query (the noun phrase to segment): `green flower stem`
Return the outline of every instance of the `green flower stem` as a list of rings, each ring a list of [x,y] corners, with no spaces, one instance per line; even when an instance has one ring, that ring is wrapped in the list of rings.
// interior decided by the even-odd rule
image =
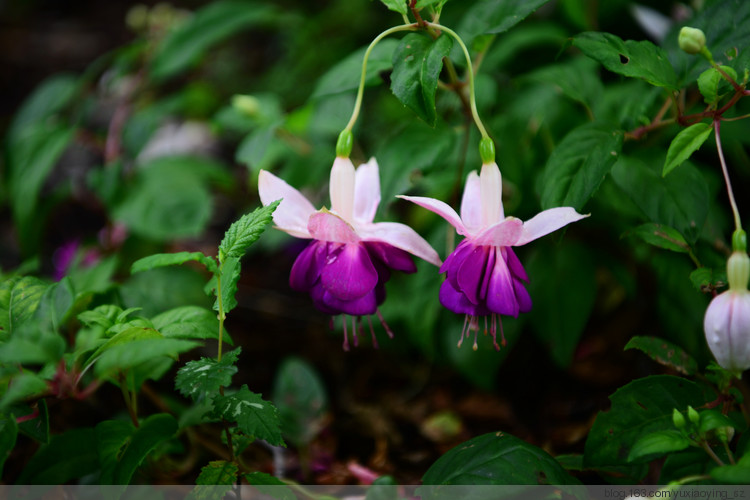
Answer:
[[[370,55],[375,46],[384,38],[394,33],[402,31],[414,31],[419,28],[417,24],[406,24],[390,28],[384,31],[373,40],[368,47],[364,55],[362,66],[360,82],[353,112],[351,117],[344,130],[351,131],[358,117],[360,111],[363,95],[366,78],[367,64]]]
[[[223,263],[220,263],[219,270],[216,276],[217,278],[217,301],[219,310],[218,313],[219,326],[218,335],[218,344],[217,361],[220,362],[221,361],[222,353],[223,337],[224,323],[225,316],[222,298],[221,279],[221,275],[223,267]]]
[[[720,466],[724,466],[725,464],[716,454],[713,450],[705,440],[701,440],[699,444],[701,447],[711,458],[715,462]]]
[[[720,119],[718,118],[714,120],[715,139],[719,156],[721,166],[728,193],[730,204],[733,212],[735,225],[735,230],[741,230],[742,226],[740,216],[733,192],[722,148],[720,137]]]

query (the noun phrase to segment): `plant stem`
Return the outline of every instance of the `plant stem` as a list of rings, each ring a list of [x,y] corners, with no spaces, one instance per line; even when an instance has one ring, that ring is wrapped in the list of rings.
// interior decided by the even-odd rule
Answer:
[[[222,357],[223,335],[225,314],[223,306],[221,282],[221,275],[223,268],[223,263],[220,263],[219,270],[216,276],[217,280],[217,287],[216,291],[217,295],[218,313],[219,328],[218,333],[218,342],[217,361],[220,362]]]
[[[720,118],[717,117],[714,121],[715,138],[720,161],[731,207],[733,212],[735,225],[735,229],[742,229],[739,211],[735,200],[725,160],[720,139]]]
[[[134,397],[132,399],[127,387],[126,378],[125,374],[120,373],[119,380],[120,386],[123,396],[126,407],[131,420],[135,427],[139,427],[139,424],[137,416],[136,410],[133,406]]]
[[[723,461],[719,458],[713,450],[704,439],[700,443],[701,446],[706,452],[719,466],[723,466],[725,465]]]

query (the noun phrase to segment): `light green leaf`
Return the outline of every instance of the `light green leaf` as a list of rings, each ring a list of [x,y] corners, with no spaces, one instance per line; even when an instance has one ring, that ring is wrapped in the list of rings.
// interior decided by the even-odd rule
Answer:
[[[107,376],[119,371],[124,371],[135,367],[143,363],[165,356],[170,358],[177,359],[178,354],[189,351],[201,345],[197,342],[179,339],[159,338],[142,338],[111,346],[95,361],[95,374],[100,378]],[[158,374],[157,378],[163,375],[163,371],[159,369]]]
[[[435,97],[438,79],[443,64],[442,59],[448,55],[452,47],[452,39],[446,35],[441,36],[435,40],[421,34],[411,33],[405,36],[393,54],[393,71],[391,77],[391,89],[393,93],[403,104],[411,109],[430,126],[434,126],[436,120]]]
[[[230,422],[236,422],[240,431],[257,439],[262,439],[275,446],[285,446],[280,431],[280,425],[278,411],[273,404],[262,399],[260,395],[250,392],[247,385],[243,385],[239,391],[234,394],[226,396],[217,395],[213,400],[213,408],[208,417],[222,418]]]
[[[44,293],[50,285],[39,279],[34,277],[22,277],[4,282],[0,290],[0,325],[2,329],[12,334],[15,328],[19,327],[31,317],[37,309]]]
[[[207,309],[197,306],[184,306],[166,311],[152,318],[153,326],[166,338],[199,339],[218,338],[219,323],[215,313]],[[225,331],[222,339],[231,345],[234,344]]]
[[[608,124],[590,123],[581,126],[566,135],[553,151],[548,160],[543,174],[541,200],[542,207],[546,209],[561,206],[571,206],[580,211],[596,191],[620,155],[624,133]]]
[[[102,327],[105,331],[112,327],[117,322],[120,315],[123,312],[121,308],[114,305],[108,304],[99,306],[92,310],[82,312],[77,317],[81,322],[90,327],[97,325]]]
[[[676,74],[664,50],[648,41],[637,41],[629,40],[625,41],[613,34],[598,32],[584,32],[574,37],[572,43],[586,55],[596,60],[609,70],[625,76],[643,79],[652,85],[674,90],[678,90]]]
[[[184,396],[189,397],[198,402],[208,399],[213,395],[218,394],[221,387],[227,387],[231,385],[232,376],[238,371],[236,364],[238,360],[241,348],[224,353],[220,362],[210,358],[204,358],[194,361],[190,361],[178,370],[175,380],[175,386]]]
[[[675,229],[663,224],[649,223],[637,227],[626,233],[626,235],[632,234],[637,236],[644,240],[645,242],[658,247],[680,253],[688,253],[690,250],[690,246],[685,240],[683,236]]]
[[[687,437],[677,430],[673,429],[667,429],[643,435],[635,442],[630,450],[627,460],[629,462],[646,462],[670,453],[681,451],[689,447],[692,443]]]
[[[0,413],[5,412],[10,406],[19,401],[41,395],[49,391],[47,381],[42,378],[38,375],[27,371],[15,376],[11,379],[7,389],[0,400]]]
[[[669,147],[663,169],[662,175],[665,176],[678,166],[688,159],[691,155],[701,147],[713,130],[713,128],[710,124],[699,122],[688,127],[680,132],[672,141]]]
[[[189,261],[195,261],[204,265],[207,269],[213,273],[217,272],[218,268],[215,260],[211,257],[207,256],[201,252],[192,252],[182,251],[184,252],[156,254],[142,258],[133,263],[131,267],[131,274],[149,270],[155,268],[182,264]]]
[[[227,257],[222,266],[221,275],[221,301],[223,309],[225,315],[231,311],[237,304],[236,298],[237,286],[241,272],[241,266],[240,259],[235,257]],[[213,306],[214,311],[219,312],[219,299],[217,295],[218,281],[216,275],[208,283],[205,288],[208,293],[213,293],[217,298]]]
[[[407,15],[408,11],[408,5],[407,7],[408,0],[379,0],[390,10],[399,13],[403,15]]]
[[[643,352],[656,362],[689,376],[696,374],[698,370],[698,364],[696,360],[680,347],[666,340],[657,337],[635,336],[625,345],[624,350],[633,349],[637,349]]]
[[[705,71],[699,76],[697,81],[699,89],[704,98],[704,103],[715,106],[724,93],[719,94],[720,84],[725,91],[732,89],[731,85],[721,74],[716,68],[711,67]],[[731,67],[721,65],[721,69],[731,77],[736,82],[738,78],[736,71]]]
[[[227,257],[236,258],[242,258],[251,244],[257,241],[262,233],[272,221],[272,215],[281,201],[277,200],[269,205],[257,208],[253,212],[244,215],[238,220],[234,222],[226,232],[222,241],[219,247],[219,261],[224,263]]]
[[[79,87],[79,77],[65,73],[53,76],[41,83],[23,103],[13,119],[8,132],[8,142],[23,140],[27,129],[46,120],[66,107],[71,101]]]

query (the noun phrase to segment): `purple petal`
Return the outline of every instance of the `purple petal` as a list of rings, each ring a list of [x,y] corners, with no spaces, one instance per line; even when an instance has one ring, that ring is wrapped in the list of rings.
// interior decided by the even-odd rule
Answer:
[[[334,242],[339,243],[355,243],[361,240],[351,226],[344,220],[340,217],[332,213],[325,211],[319,211],[310,216],[306,226],[311,236],[317,240]]]
[[[455,289],[451,286],[450,282],[446,280],[441,285],[439,296],[439,300],[442,305],[453,312],[460,314],[467,314],[473,316],[480,316],[488,314],[487,309],[481,305],[473,304],[467,299],[465,295]]]
[[[378,275],[364,246],[357,244],[345,244],[328,253],[327,264],[323,267],[320,277],[322,285],[337,299],[347,301],[360,298],[372,291],[378,281]]]
[[[513,280],[507,265],[505,257],[501,254],[496,260],[494,269],[493,269],[487,296],[487,306],[489,310],[495,313],[517,317],[519,310],[519,305],[517,301],[513,284]]]
[[[528,283],[529,279],[528,276],[523,266],[520,261],[511,247],[505,247],[505,253],[507,260],[508,267],[511,273],[514,277],[524,281]]]
[[[486,304],[487,296],[489,290],[489,286],[496,259],[498,258],[499,253],[499,249],[495,247],[490,247],[487,260],[484,271],[482,282],[479,291],[479,297],[482,302]]]
[[[374,219],[379,204],[381,199],[378,165],[373,157],[370,161],[357,167],[355,174],[354,201],[354,220],[359,223],[371,223]]]
[[[446,277],[451,283],[454,289],[460,289],[457,280],[457,272],[468,255],[473,251],[474,246],[468,238],[462,241],[458,246],[448,257],[442,265],[439,270],[440,273],[446,273]]]
[[[363,243],[370,253],[370,256],[381,261],[389,268],[407,273],[412,273],[416,272],[416,267],[409,253],[403,250],[394,247],[386,243],[378,242],[372,242],[368,241]]]
[[[558,207],[541,212],[534,217],[523,224],[523,231],[518,241],[513,244],[516,246],[520,246],[552,232],[566,225],[589,216],[577,213],[572,207]]]
[[[315,285],[326,262],[327,247],[329,244],[314,239],[298,256],[293,265],[290,274],[290,284],[291,288],[297,291],[307,292]]]
[[[377,308],[376,291],[373,290],[362,297],[352,300],[342,300],[333,295],[331,292],[322,287],[316,287],[311,295],[315,306],[324,313],[333,315],[342,314],[346,314],[354,316],[360,316],[374,314]]]
[[[515,296],[519,306],[519,313],[525,313],[531,311],[532,307],[532,301],[530,296],[523,283],[519,280],[513,280],[513,283]]]
[[[474,246],[471,252],[466,257],[458,270],[457,275],[458,290],[463,293],[470,302],[474,304],[479,304],[480,287],[484,280],[484,276],[486,269],[486,265],[491,247],[484,247]]]
[[[307,228],[309,217],[316,211],[313,206],[299,191],[269,172],[261,170],[259,174],[258,183],[259,194],[262,204],[266,206],[279,199],[283,200],[272,215],[275,224],[280,229],[294,236],[302,238],[311,238]]]

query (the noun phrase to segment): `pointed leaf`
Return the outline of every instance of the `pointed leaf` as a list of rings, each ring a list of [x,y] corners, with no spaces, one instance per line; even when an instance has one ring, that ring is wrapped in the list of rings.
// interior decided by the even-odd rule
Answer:
[[[625,345],[624,350],[633,349],[638,349],[646,354],[655,361],[663,365],[674,369],[682,374],[690,376],[696,374],[698,370],[698,364],[696,360],[680,347],[666,340],[655,337],[635,336]]]
[[[709,292],[726,286],[728,282],[726,272],[726,267],[717,269],[702,267],[696,269],[690,273],[690,278],[696,290],[700,292]]]
[[[609,70],[625,76],[643,79],[652,85],[677,90],[677,80],[675,72],[664,50],[648,41],[638,41],[630,40],[624,41],[615,35],[609,33],[595,32],[584,32],[573,38],[573,45],[579,48],[583,53],[599,62]]]
[[[467,43],[477,36],[484,34],[496,34],[505,32],[520,22],[550,0],[483,0],[477,2],[468,9],[461,22],[458,30]]]
[[[90,327],[97,325],[102,327],[105,331],[112,327],[117,322],[119,315],[123,312],[121,308],[114,305],[108,304],[99,306],[92,310],[82,312],[77,317],[81,322]]]
[[[404,37],[400,44],[393,54],[393,71],[391,77],[391,89],[393,93],[403,104],[411,109],[430,126],[434,126],[436,120],[435,97],[439,74],[442,68],[442,59],[448,55],[452,46],[452,39],[446,35],[441,36],[435,40],[421,34],[411,33]]]
[[[4,412],[10,406],[19,401],[46,393],[48,389],[47,381],[36,374],[31,372],[25,372],[11,378],[10,382],[7,389],[0,399],[0,412]]]
[[[234,222],[226,232],[222,241],[219,247],[219,261],[224,262],[227,257],[238,258],[243,257],[250,245],[257,241],[264,230],[272,221],[272,215],[280,203],[280,199],[266,206],[259,207],[249,214],[244,215],[238,220]]]
[[[407,7],[408,0],[379,0],[390,10],[399,13],[403,15],[407,15],[408,11],[408,5]]]
[[[673,452],[681,451],[687,448],[691,445],[691,441],[683,434],[677,430],[673,429],[668,429],[643,435],[633,444],[627,459],[628,462],[646,462]]]
[[[280,446],[285,446],[280,431],[280,425],[278,411],[273,404],[262,399],[260,395],[251,392],[245,384],[237,393],[227,396],[216,396],[213,401],[213,408],[208,417],[222,418],[230,422],[236,422],[240,431],[257,439],[262,439],[273,445]]]
[[[215,313],[210,310],[197,306],[184,306],[166,311],[152,318],[153,326],[166,338],[201,339],[218,338],[219,323]],[[224,332],[223,340],[231,345],[233,344],[231,338]]]
[[[238,467],[235,463],[222,460],[211,461],[211,462],[202,468],[200,473],[196,481],[196,486],[187,498],[191,500],[223,500],[237,480],[238,471]]]
[[[214,259],[200,252],[185,252],[155,254],[138,260],[131,265],[131,274],[166,266],[179,265],[189,261],[196,261],[204,265],[211,273],[216,273],[218,268]]]
[[[623,133],[612,126],[605,124],[591,123],[580,126],[568,134],[557,146],[548,159],[543,175],[543,186],[541,196],[542,207],[546,209],[561,206],[571,206],[580,212],[582,208],[595,192],[611,169],[620,154],[623,140]]]
[[[192,341],[159,337],[157,338],[143,338],[112,346],[102,353],[95,365],[95,374],[99,377],[110,375],[115,372],[127,370],[135,367],[140,364],[155,360],[157,358],[164,356],[174,359],[181,353],[189,351],[202,344]],[[164,374],[159,372],[159,376]]]
[[[625,234],[632,234],[637,236],[644,240],[645,242],[658,247],[680,253],[687,253],[691,250],[689,245],[681,234],[675,229],[663,224],[647,223],[633,229]]]
[[[312,98],[317,98],[357,90],[359,85],[363,60],[367,48],[363,47],[346,57],[330,69],[318,79]],[[372,50],[368,58],[365,81],[366,86],[372,86],[382,83],[381,73],[390,71],[393,66],[393,54],[399,42],[396,40],[387,38],[378,43]]]
[[[732,89],[731,85],[721,74],[717,69],[712,67],[705,71],[699,76],[697,81],[699,90],[704,98],[705,103],[711,105],[716,105],[721,96],[719,89],[722,88],[722,93]],[[721,69],[736,81],[739,80],[736,71],[731,67],[721,65]]]
[[[8,332],[12,334],[14,329],[20,326],[32,316],[37,309],[44,293],[50,285],[37,278],[31,277],[22,277],[24,278],[10,280],[5,282],[0,293],[1,304],[3,309],[1,327]]]
[[[686,160],[703,145],[713,130],[713,128],[710,124],[699,122],[688,127],[680,132],[672,141],[669,146],[662,174],[664,177],[668,174],[675,168],[682,164]]]
[[[225,353],[220,361],[210,358],[204,358],[186,363],[183,367],[178,370],[175,380],[175,386],[184,396],[189,397],[198,402],[205,400],[218,393],[220,388],[230,386],[232,377],[238,370],[236,365],[242,348],[238,348]]]
[[[241,270],[241,266],[240,259],[235,257],[227,257],[222,266],[221,275],[221,302],[225,316],[237,305],[236,297],[237,287],[240,278]],[[217,294],[218,282],[216,274],[206,286],[207,293],[213,293],[217,298],[213,305],[213,309],[218,312],[220,311],[219,304],[219,298]]]

